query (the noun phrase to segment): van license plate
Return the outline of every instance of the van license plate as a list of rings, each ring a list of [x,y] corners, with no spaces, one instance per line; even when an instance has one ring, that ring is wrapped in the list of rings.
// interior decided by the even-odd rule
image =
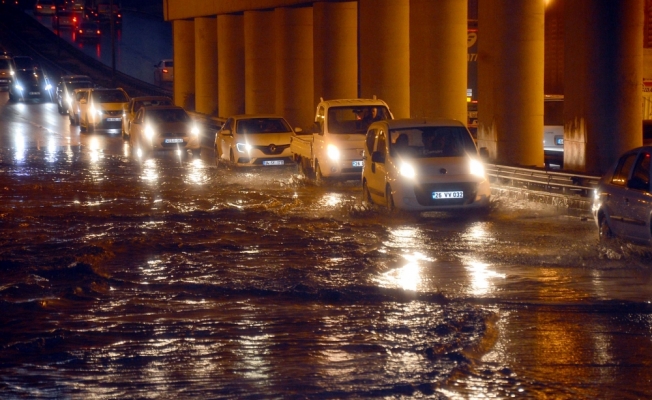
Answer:
[[[284,165],[284,160],[269,160],[267,161],[263,161],[263,165]]]
[[[460,199],[464,197],[463,191],[450,191],[448,192],[432,192],[432,198],[435,199]]]
[[[116,122],[121,121],[121,118],[107,118],[107,120],[106,118],[107,122]]]
[[[183,139],[165,139],[165,143],[183,143]]]
[[[361,161],[352,161],[352,167],[363,167],[363,165],[364,161],[360,160]]]

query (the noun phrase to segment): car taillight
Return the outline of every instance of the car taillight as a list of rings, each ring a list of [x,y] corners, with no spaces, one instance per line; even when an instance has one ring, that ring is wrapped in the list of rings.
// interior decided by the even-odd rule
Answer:
[[[101,31],[99,30],[97,30],[97,35],[100,35],[101,33]]]
[[[167,68],[166,70],[165,68],[161,71],[164,73],[168,73],[169,72]]]

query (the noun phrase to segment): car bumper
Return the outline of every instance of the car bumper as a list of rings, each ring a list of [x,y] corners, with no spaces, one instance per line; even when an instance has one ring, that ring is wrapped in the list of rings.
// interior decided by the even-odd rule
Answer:
[[[489,206],[491,194],[491,188],[488,180],[484,179],[470,179],[465,181],[431,182],[420,182],[418,183],[397,181],[391,184],[394,203],[396,208],[408,211],[426,211],[472,209],[485,208]],[[462,192],[464,197],[458,198],[436,199],[432,197],[434,192]]]
[[[326,178],[349,180],[360,180],[361,178],[363,167],[363,160],[361,156],[360,158],[353,158],[341,159],[336,161],[329,159],[318,160],[322,176]]]
[[[183,136],[185,137],[165,138],[157,137],[152,140],[152,150],[169,150],[182,149],[197,150],[201,148],[199,137],[195,136]]]

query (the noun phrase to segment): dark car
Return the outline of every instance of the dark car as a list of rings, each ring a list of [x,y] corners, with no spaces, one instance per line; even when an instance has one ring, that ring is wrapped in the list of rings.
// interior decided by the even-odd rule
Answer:
[[[71,10],[57,10],[56,14],[52,18],[52,27],[55,29],[69,28],[73,29],[77,27],[79,23],[79,15]]]
[[[59,113],[63,115],[68,114],[72,104],[72,99],[71,97],[74,90],[80,88],[91,88],[95,85],[92,82],[90,77],[86,75],[65,75],[61,77],[56,89],[55,96]]]
[[[75,39],[79,42],[93,42],[98,43],[101,37],[101,29],[99,24],[90,20],[84,19],[76,30]]]
[[[46,101],[52,101],[52,95],[51,86],[46,77],[39,71],[29,69],[27,70],[16,70],[13,79],[12,83],[9,88],[9,100],[13,102],[22,100],[23,101],[31,100]]]

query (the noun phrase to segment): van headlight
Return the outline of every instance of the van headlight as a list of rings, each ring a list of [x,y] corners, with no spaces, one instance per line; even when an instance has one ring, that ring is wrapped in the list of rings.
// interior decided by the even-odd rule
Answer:
[[[470,173],[473,175],[480,177],[485,177],[485,170],[483,164],[479,161],[475,159],[470,159]]]
[[[238,152],[243,153],[248,153],[252,148],[252,146],[247,143],[237,143],[236,146]]]
[[[338,161],[340,157],[340,152],[336,145],[330,144],[327,147],[327,157],[334,161]]]
[[[402,162],[399,168],[399,171],[400,175],[404,177],[409,179],[413,179],[416,175],[414,167],[410,164],[405,162]]]
[[[146,137],[151,140],[154,136],[154,129],[149,125],[148,124],[145,128],[144,132]]]

